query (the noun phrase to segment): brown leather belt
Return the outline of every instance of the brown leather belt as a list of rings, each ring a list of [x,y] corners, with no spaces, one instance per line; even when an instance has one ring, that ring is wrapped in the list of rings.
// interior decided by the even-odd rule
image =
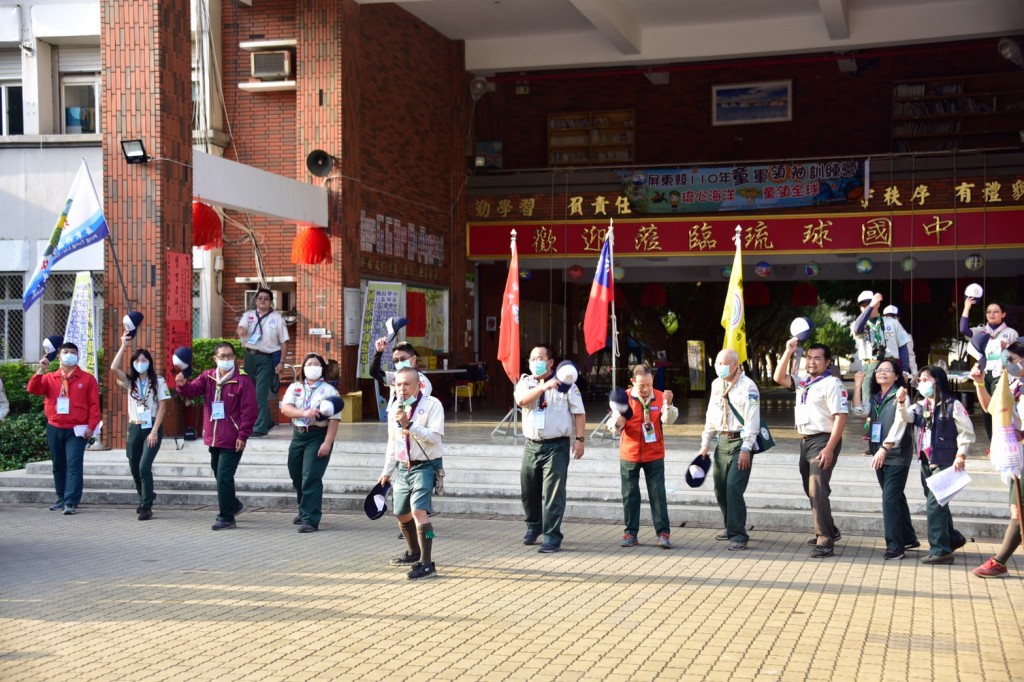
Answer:
[[[326,429],[326,426],[310,425],[311,426],[302,427],[294,426],[294,430],[301,432],[317,431]]]
[[[741,432],[737,431],[720,431],[720,437],[722,438],[733,439],[737,439],[741,437]]]

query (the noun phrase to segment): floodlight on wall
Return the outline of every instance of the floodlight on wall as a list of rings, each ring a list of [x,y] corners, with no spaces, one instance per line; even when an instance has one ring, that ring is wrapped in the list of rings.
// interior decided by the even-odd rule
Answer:
[[[122,140],[121,143],[123,154],[128,164],[142,164],[146,163],[150,160],[143,143],[141,139],[133,140]]]
[[[1020,45],[1014,40],[1010,38],[1003,38],[999,40],[997,48],[1000,55],[1012,63],[1024,69],[1024,56]]]

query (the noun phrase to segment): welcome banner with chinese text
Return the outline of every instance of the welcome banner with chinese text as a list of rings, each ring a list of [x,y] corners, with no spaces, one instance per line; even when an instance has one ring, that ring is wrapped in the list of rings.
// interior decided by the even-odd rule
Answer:
[[[715,216],[615,219],[616,257],[700,255],[731,255],[736,247],[732,241],[737,223],[743,228],[743,254],[811,254],[821,252],[867,253],[883,250],[947,250],[973,248],[1007,248],[1024,246],[1024,208],[983,208],[975,209],[889,213],[876,212],[779,216],[749,216],[724,218]],[[608,221],[579,220],[564,222],[467,222],[467,254],[469,258],[503,260],[508,258],[508,246],[511,229],[517,230],[519,257],[573,257],[599,253]]]
[[[617,172],[633,210],[644,213],[686,213],[789,208],[819,205],[832,205],[860,201],[868,192],[869,172],[868,160],[841,159],[837,160],[683,169],[657,169]]]

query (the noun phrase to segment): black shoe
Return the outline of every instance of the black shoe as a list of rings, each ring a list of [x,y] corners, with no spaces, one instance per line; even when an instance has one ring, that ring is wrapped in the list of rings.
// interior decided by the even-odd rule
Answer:
[[[437,577],[436,567],[434,561],[428,564],[418,563],[417,562],[407,574],[407,578],[410,580],[415,580],[423,578],[432,578]]]
[[[904,545],[904,550],[912,550],[917,549],[921,547],[921,543],[916,540],[911,542]]]
[[[957,541],[951,542],[951,550],[955,551],[964,547],[967,543],[966,537],[961,537],[961,539]]]
[[[954,563],[954,556],[951,551],[950,553],[941,555],[933,555],[929,554],[921,559],[921,563],[928,564],[944,564],[948,565]]]
[[[817,546],[811,551],[810,558],[825,558],[833,555],[834,551],[833,547],[827,546]]]
[[[142,509],[143,509],[143,505],[141,503],[136,507],[135,512],[137,514],[141,513]]]
[[[747,549],[747,542],[743,541],[738,542],[730,542],[729,546],[727,547],[728,551],[741,551]]]
[[[528,530],[523,537],[523,545],[534,545],[541,533],[538,531]]]
[[[539,553],[554,553],[560,551],[560,544],[556,544],[547,542],[544,542],[538,550]]]
[[[729,537],[728,533],[723,531],[715,535],[715,540],[722,541],[728,541]]]
[[[318,531],[318,526],[307,522],[304,522],[299,526],[298,531],[300,533],[310,533]]]
[[[212,530],[217,531],[228,529],[232,529],[236,528],[236,523],[233,521],[223,521],[217,520],[211,527]]]
[[[151,509],[146,507],[142,507],[138,514],[138,521],[145,521],[151,519],[153,515]]]
[[[236,516],[240,514],[244,511],[245,507],[244,503],[240,500],[236,500],[238,503],[238,505],[234,511],[234,515]]]
[[[253,432],[250,436],[250,438],[262,438],[267,437],[268,433],[259,433]]]
[[[412,566],[419,563],[420,555],[418,554],[412,554],[407,551],[401,555],[390,560],[389,563],[392,566]]]
[[[838,527],[834,527],[833,539],[833,543],[838,542],[842,536],[840,531]],[[817,536],[807,541],[808,546],[817,546]]]
[[[292,521],[293,525],[298,525],[302,524],[303,520],[301,514],[299,514],[294,517]]]
[[[888,550],[884,553],[883,557],[885,561],[894,560],[903,560],[905,556],[904,550]]]

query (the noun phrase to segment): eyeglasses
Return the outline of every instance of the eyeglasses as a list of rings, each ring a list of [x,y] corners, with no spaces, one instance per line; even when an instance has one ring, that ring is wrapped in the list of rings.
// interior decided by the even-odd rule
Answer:
[[[412,357],[410,356],[393,356],[393,362],[396,363],[408,360]]]
[[[878,374],[894,374],[895,372],[894,370],[885,368],[877,368],[874,373],[877,375]]]

